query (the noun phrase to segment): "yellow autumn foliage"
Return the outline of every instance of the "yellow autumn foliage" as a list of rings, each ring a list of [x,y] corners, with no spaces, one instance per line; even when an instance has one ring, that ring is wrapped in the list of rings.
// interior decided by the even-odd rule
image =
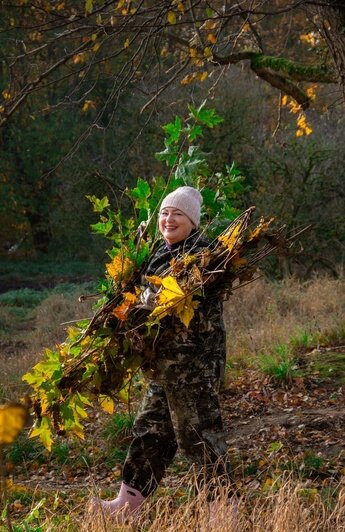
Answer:
[[[137,295],[130,292],[124,292],[123,294],[124,300],[122,303],[113,310],[113,313],[119,320],[124,321],[127,319],[129,312],[137,302]]]
[[[230,251],[232,251],[238,242],[239,236],[243,225],[243,221],[239,220],[235,225],[231,226],[225,234],[219,236],[218,239],[223,245],[225,247]]]
[[[176,279],[171,276],[166,277],[161,279],[162,288],[157,297],[158,305],[151,313],[149,317],[161,319],[167,315],[171,315],[173,314],[177,315],[183,324],[188,327],[193,317],[199,302],[193,300],[192,295],[187,295],[180,287]]]
[[[266,231],[270,224],[274,221],[275,217],[273,217],[266,221],[262,217],[261,219],[258,226],[252,231],[250,233],[247,239],[248,242],[252,241],[260,237],[264,231]]]
[[[27,408],[23,405],[19,403],[12,403],[14,402],[0,405],[0,447],[13,443],[20,433],[24,427],[25,421],[28,413]]]
[[[114,280],[118,282],[123,281],[128,279],[133,271],[134,267],[134,263],[128,258],[124,256],[120,254],[115,256],[111,263],[106,264],[106,268],[108,273]]]

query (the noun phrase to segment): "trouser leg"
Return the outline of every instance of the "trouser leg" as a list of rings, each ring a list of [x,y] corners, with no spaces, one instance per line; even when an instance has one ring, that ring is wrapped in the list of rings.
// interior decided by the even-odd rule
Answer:
[[[217,381],[210,379],[204,379],[197,383],[176,382],[173,386],[166,387],[166,391],[175,433],[179,447],[193,463],[197,465],[199,485],[206,482],[211,490],[213,484],[216,488],[220,484],[231,485],[231,477],[230,464],[227,458],[227,446],[224,435],[217,389]]]
[[[145,497],[153,492],[164,475],[166,468],[173,459],[177,449],[177,444],[172,423],[165,391],[162,386],[155,383],[150,383],[147,390],[140,410],[135,421],[133,429],[134,437],[129,449],[123,470],[123,479],[126,484],[133,487],[141,492]]]

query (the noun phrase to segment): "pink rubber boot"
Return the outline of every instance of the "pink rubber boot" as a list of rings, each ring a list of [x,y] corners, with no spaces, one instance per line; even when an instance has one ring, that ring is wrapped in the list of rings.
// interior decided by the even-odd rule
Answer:
[[[122,482],[118,496],[114,499],[110,501],[105,501],[98,499],[92,499],[90,510],[92,513],[96,511],[103,511],[106,516],[110,516],[117,520],[117,524],[123,524],[128,517],[138,517],[140,508],[146,498],[137,490],[129,486]]]

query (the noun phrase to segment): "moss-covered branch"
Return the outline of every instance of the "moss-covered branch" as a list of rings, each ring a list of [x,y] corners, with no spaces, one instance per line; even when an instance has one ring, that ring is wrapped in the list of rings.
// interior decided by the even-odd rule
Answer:
[[[326,65],[305,65],[289,60],[285,58],[269,56],[259,53],[252,53],[250,58],[251,62],[251,67],[254,71],[261,70],[269,70],[291,80],[308,82],[331,83],[336,83],[337,80],[334,72],[329,69]]]
[[[294,81],[314,82],[325,83],[337,83],[336,75],[327,67],[323,65],[303,65],[287,59],[279,57],[268,56],[264,54],[249,51],[236,53],[221,57],[214,55],[213,62],[217,64],[234,64],[244,60],[249,60],[251,69],[260,77],[271,85],[292,97],[305,109],[310,105],[310,98]]]

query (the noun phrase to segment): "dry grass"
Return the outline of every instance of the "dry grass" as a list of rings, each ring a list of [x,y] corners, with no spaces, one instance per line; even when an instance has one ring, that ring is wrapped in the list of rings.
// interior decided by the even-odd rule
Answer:
[[[295,279],[289,279],[283,282],[274,284],[262,279],[236,290],[225,305],[225,318],[228,335],[228,353],[231,358],[247,365],[254,356],[261,352],[269,351],[272,346],[290,341],[292,337],[304,334],[316,335],[320,338],[324,336],[335,340],[345,338],[344,316],[345,312],[345,281],[340,279],[336,280],[325,277],[317,277],[303,284]]]
[[[22,375],[28,371],[40,360],[43,349],[48,347],[54,349],[55,345],[64,341],[69,321],[91,317],[93,313],[90,300],[80,303],[78,297],[82,292],[77,290],[72,294],[53,294],[49,296],[38,305],[31,314],[32,318],[27,324],[23,323],[20,329],[15,330],[13,319],[3,306],[0,310],[6,319],[6,329],[11,332],[0,337],[0,360],[1,384],[6,392],[6,399],[14,399],[21,395],[26,388],[21,381]]]
[[[318,494],[308,494],[302,486],[287,480],[279,489],[272,488],[270,493],[261,494],[250,492],[241,496],[238,502],[238,512],[234,511],[233,506],[229,506],[226,490],[221,489],[216,503],[217,511],[211,515],[204,492],[195,497],[191,495],[179,506],[176,502],[176,494],[172,493],[168,496],[160,497],[155,501],[147,501],[139,521],[129,523],[125,525],[118,525],[104,516],[92,517],[86,515],[82,528],[83,532],[107,532],[119,530],[128,532],[134,530],[152,532],[198,531],[203,532],[303,532],[339,532],[345,530],[345,489],[340,490],[337,498],[331,506],[324,502]],[[177,494],[182,490],[178,487]]]

